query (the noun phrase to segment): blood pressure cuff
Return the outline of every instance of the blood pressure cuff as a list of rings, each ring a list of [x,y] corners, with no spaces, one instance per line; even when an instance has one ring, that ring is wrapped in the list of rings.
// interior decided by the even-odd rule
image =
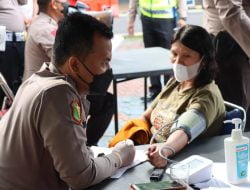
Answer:
[[[182,130],[187,134],[189,139],[189,143],[192,141],[203,132],[206,128],[206,120],[203,114],[200,112],[196,110],[192,109],[185,112],[178,117],[177,121],[172,127],[170,132],[172,133],[177,130]]]

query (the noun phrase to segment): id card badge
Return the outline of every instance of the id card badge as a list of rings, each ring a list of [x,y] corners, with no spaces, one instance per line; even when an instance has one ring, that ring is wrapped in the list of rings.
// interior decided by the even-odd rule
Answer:
[[[0,51],[5,51],[6,45],[6,26],[1,26],[0,24]]]

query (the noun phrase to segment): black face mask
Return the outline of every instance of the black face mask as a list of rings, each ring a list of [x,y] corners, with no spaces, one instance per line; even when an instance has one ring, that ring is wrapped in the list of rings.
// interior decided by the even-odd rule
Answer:
[[[97,75],[93,75],[94,79],[93,79],[92,83],[89,84],[89,91],[90,95],[106,95],[107,91],[108,88],[113,78],[113,74],[112,69],[111,69],[106,70],[103,74]]]
[[[107,71],[103,73],[98,75],[94,75],[87,67],[85,64],[82,64],[93,77],[94,78],[92,82],[87,84],[89,85],[89,95],[106,95],[107,91],[108,88],[113,78],[113,74],[112,69],[105,70]],[[82,79],[82,77],[78,76],[83,80],[86,84],[85,80]]]

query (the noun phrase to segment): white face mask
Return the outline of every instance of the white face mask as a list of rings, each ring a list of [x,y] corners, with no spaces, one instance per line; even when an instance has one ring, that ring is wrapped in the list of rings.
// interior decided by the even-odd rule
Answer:
[[[189,66],[185,66],[181,64],[175,63],[173,64],[173,68],[175,79],[179,82],[181,82],[189,80],[197,76],[199,72],[199,70],[200,64],[203,59],[203,56],[200,61],[197,63]]]

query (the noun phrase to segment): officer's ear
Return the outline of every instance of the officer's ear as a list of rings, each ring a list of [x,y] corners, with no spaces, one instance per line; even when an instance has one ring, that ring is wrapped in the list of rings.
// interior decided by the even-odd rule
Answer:
[[[73,56],[71,56],[68,60],[68,67],[71,73],[79,73],[80,68],[80,64],[81,64],[78,58],[77,58]]]
[[[56,0],[51,0],[50,4],[53,9],[57,10],[58,8],[56,2],[57,4]]]

